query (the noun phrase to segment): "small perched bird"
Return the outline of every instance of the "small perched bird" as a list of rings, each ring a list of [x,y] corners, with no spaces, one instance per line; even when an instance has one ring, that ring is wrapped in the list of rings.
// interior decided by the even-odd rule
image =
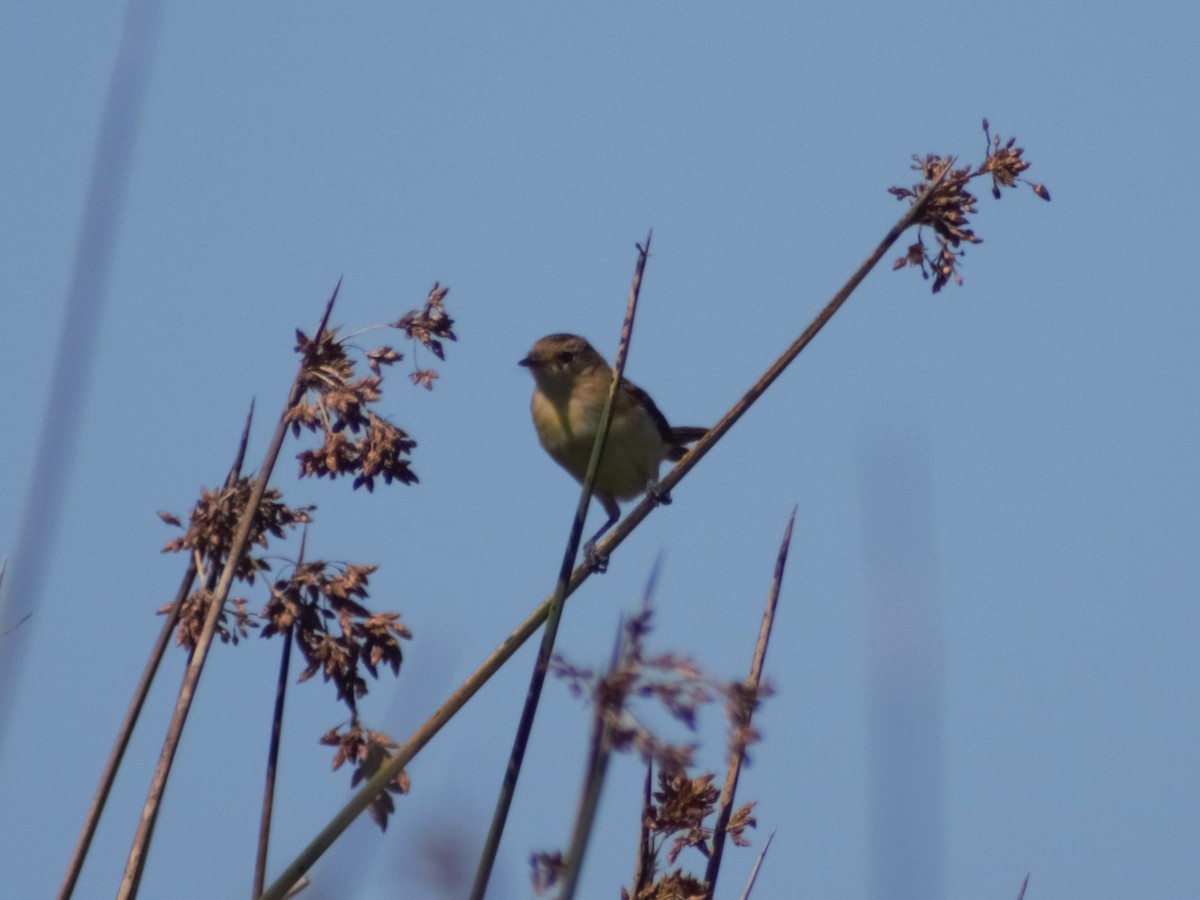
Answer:
[[[553,334],[539,339],[519,364],[529,369],[536,382],[531,404],[532,416],[539,440],[545,451],[580,483],[584,479],[612,378],[612,369],[586,339],[572,334]],[[664,460],[679,461],[687,451],[686,445],[698,440],[708,429],[693,427],[671,427],[648,394],[624,378],[613,404],[609,432],[592,493],[600,502],[609,518],[588,543],[588,556],[598,539],[620,518],[618,502],[656,489],[660,465]]]

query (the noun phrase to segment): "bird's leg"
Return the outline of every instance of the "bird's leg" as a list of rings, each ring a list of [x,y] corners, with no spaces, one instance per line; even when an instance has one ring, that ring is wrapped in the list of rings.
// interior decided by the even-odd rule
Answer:
[[[608,518],[602,526],[584,546],[584,561],[590,571],[596,574],[600,574],[606,571],[608,562],[607,557],[598,555],[595,548],[598,541],[618,520],[620,516],[620,508],[613,498],[605,494],[595,493],[592,495],[600,501],[603,506]]]

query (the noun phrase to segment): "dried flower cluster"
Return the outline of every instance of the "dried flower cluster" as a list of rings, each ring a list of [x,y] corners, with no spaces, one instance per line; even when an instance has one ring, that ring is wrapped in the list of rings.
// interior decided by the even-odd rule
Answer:
[[[337,747],[332,766],[335,771],[348,761],[353,765],[352,787],[373,776],[397,747],[388,735],[362,727],[357,701],[369,692],[363,671],[378,679],[380,666],[387,666],[397,675],[403,658],[400,641],[412,638],[396,612],[373,613],[365,607],[369,577],[377,567],[315,561],[297,563],[289,578],[277,580],[261,617],[267,621],[261,632],[264,638],[281,633],[286,641],[293,638],[308,664],[297,680],[303,682],[320,672],[325,682],[334,683],[338,699],[351,710],[350,725],[334,727],[321,738],[321,743]],[[402,771],[368,804],[368,812],[384,831],[395,806],[389,793],[408,793],[408,776]]]
[[[1004,143],[999,135],[992,138],[988,121],[983,119],[986,144],[985,160],[977,167],[952,168],[956,160],[931,154],[921,157],[914,156],[913,169],[921,173],[922,182],[909,187],[893,187],[888,190],[899,199],[908,199],[914,202],[934,183],[938,182],[918,222],[919,226],[933,228],[939,249],[932,255],[928,252],[919,232],[916,242],[909,246],[905,255],[894,262],[894,269],[910,266],[920,267],[924,279],[930,277],[926,265],[934,274],[932,290],[936,293],[951,280],[961,286],[963,280],[956,267],[964,254],[961,243],[982,243],[981,239],[968,226],[968,215],[975,213],[977,198],[966,189],[972,179],[986,175],[992,178],[992,195],[999,200],[1002,188],[1011,188],[1024,179],[1019,177],[1031,164],[1023,158],[1024,149],[1015,145],[1015,137]],[[1042,183],[1029,183],[1036,196],[1049,201],[1049,192]]]
[[[542,894],[559,883],[566,873],[566,861],[562,851],[533,853],[530,858],[532,885],[535,894]]]
[[[609,732],[612,749],[621,752],[637,751],[644,759],[653,761],[664,769],[675,771],[693,764],[694,744],[681,745],[664,742],[638,718],[632,704],[637,700],[654,700],[672,718],[694,732],[698,707],[713,701],[719,690],[690,659],[669,654],[645,657],[643,639],[649,630],[651,614],[648,609],[626,623],[627,650],[620,664],[602,677],[597,677],[590,669],[575,667],[556,654],[551,664],[553,674],[567,681],[573,696],[590,696]]]
[[[231,548],[236,528],[254,487],[248,478],[239,478],[230,485],[216,490],[202,489],[200,498],[191,512],[186,533],[164,544],[163,552],[190,551],[198,561],[204,585],[185,599],[179,612],[176,644],[190,649],[196,645],[212,598],[210,592]],[[267,549],[268,535],[281,539],[287,530],[309,522],[312,507],[291,508],[282,503],[280,491],[269,489],[264,493],[250,527],[247,546]],[[229,610],[223,609],[218,620],[218,633],[224,642],[246,636],[247,629],[256,626],[245,609],[245,600],[237,597],[233,602],[234,623],[231,631],[228,621]],[[237,579],[253,585],[257,573],[270,570],[270,566],[262,555],[247,551],[237,560],[234,574]],[[184,528],[179,518],[166,512],[159,512],[160,518],[169,525]],[[169,608],[169,604],[158,611],[164,614]]]
[[[320,561],[298,564],[289,578],[277,581],[261,617],[268,621],[261,634],[265,637],[291,630],[308,666],[298,679],[303,682],[318,672],[336,685],[338,698],[355,713],[357,699],[369,692],[362,670],[377,678],[379,665],[388,665],[396,675],[403,659],[399,640],[411,638],[411,632],[400,622],[398,613],[373,613],[358,601],[367,599],[368,577],[377,567],[346,564],[339,566]],[[336,622],[337,632],[330,631]]]
[[[332,766],[334,772],[347,762],[351,762],[353,769],[351,786],[355,787],[374,776],[397,748],[395,742],[385,734],[363,728],[356,718],[349,727],[339,726],[322,735],[321,744],[337,747]],[[367,807],[369,814],[382,830],[386,831],[389,816],[394,812],[394,804],[390,794],[407,794],[411,786],[407,774],[402,770],[388,784],[385,790],[376,796]]]
[[[181,604],[177,620],[176,645],[190,649],[196,646],[200,638],[205,618],[214,598],[209,590],[201,589],[190,594]],[[249,629],[258,628],[258,624],[246,609],[246,598],[231,598],[232,610],[227,605],[219,613],[216,626],[216,633],[223,643],[237,644],[240,639],[248,636]],[[171,608],[169,603],[158,610],[159,614],[164,614]],[[230,612],[233,618],[232,627],[230,623]]]
[[[675,836],[667,856],[668,864],[673,864],[684,847],[695,846],[707,857],[706,843],[712,831],[704,825],[705,819],[713,813],[720,791],[712,785],[715,776],[711,771],[691,780],[684,771],[667,772],[661,769],[658,773],[659,789],[653,796],[656,803],[649,804],[644,812],[644,825],[652,833]]]
[[[588,695],[607,730],[611,750],[638,752],[651,768],[657,767],[658,789],[651,798],[647,781],[647,798],[643,812],[638,884],[621,895],[629,900],[704,897],[705,884],[680,870],[664,873],[656,880],[657,857],[667,843],[666,863],[673,866],[682,849],[694,847],[707,858],[713,830],[708,821],[714,814],[720,793],[713,772],[692,777],[686,769],[693,764],[694,744],[677,744],[662,740],[642,722],[635,708],[638,700],[650,700],[675,720],[694,732],[699,708],[724,694],[731,732],[730,751],[739,754],[758,737],[750,723],[753,710],[768,690],[752,691],[742,684],[724,684],[707,677],[690,659],[669,654],[646,656],[643,640],[650,630],[651,612],[647,609],[626,624],[626,643],[619,663],[603,677],[554,657],[551,670],[566,681],[573,695]],[[541,853],[531,859],[535,890],[543,891],[556,882],[563,870],[561,854]],[[755,824],[750,803],[733,813],[726,832],[739,847],[747,844],[743,831]]]
[[[412,638],[397,612],[374,613],[365,607],[369,577],[376,567],[317,561],[297,563],[289,577],[275,581],[269,599],[259,618],[266,620],[260,636],[294,638],[307,663],[299,682],[321,672],[325,681],[335,683],[338,698],[351,709],[353,726],[345,732],[333,729],[321,741],[340,747],[332,768],[336,769],[349,759],[355,766],[354,784],[374,773],[395,745],[388,736],[361,727],[355,702],[369,691],[363,671],[376,678],[382,665],[397,673],[403,658],[399,640]],[[183,600],[178,617],[177,643],[190,649],[196,645],[213,598],[211,589],[251,490],[248,480],[242,479],[218,491],[203,490],[185,534],[167,543],[165,551],[191,550],[202,564],[206,558],[211,568],[202,587]],[[287,529],[311,521],[311,507],[292,509],[281,503],[279,491],[268,489],[252,522],[250,546],[267,547],[267,534],[282,537]],[[235,642],[259,624],[246,608],[245,598],[234,598],[219,614],[217,629],[222,640]],[[372,817],[384,828],[394,805],[388,793],[407,792],[407,777],[402,773],[368,806]],[[256,574],[271,569],[265,558],[247,552],[237,564],[237,578],[252,584]],[[168,524],[183,527],[177,516],[159,513]]]
[[[674,836],[667,858],[668,864],[674,864],[679,853],[686,847],[696,847],[705,857],[709,856],[708,842],[713,830],[704,823],[713,814],[720,792],[713,785],[714,773],[705,773],[692,780],[682,769],[674,772],[658,770],[659,789],[652,797],[657,802],[648,804],[644,812],[644,827],[652,834],[665,837]],[[732,815],[726,832],[738,846],[748,846],[744,833],[745,828],[754,826],[756,821],[751,814],[754,804],[749,802]]]
[[[999,201],[1001,195],[1001,188],[1013,188],[1019,180],[1028,184],[1037,196],[1046,201],[1050,201],[1050,194],[1044,184],[1029,182],[1018,177],[1030,167],[1030,163],[1022,158],[1024,153],[1023,148],[1015,147],[1015,137],[1011,138],[1001,146],[1003,140],[999,134],[992,137],[988,120],[984,119],[982,125],[984,131],[986,156],[985,160],[978,170],[978,174],[990,174],[993,179],[992,196]]]
[[[236,642],[265,619],[260,635],[294,640],[307,662],[298,680],[305,681],[320,672],[326,682],[334,682],[339,700],[351,709],[351,724],[330,730],[321,741],[338,748],[332,765],[335,770],[348,761],[354,765],[353,785],[371,777],[397,747],[388,736],[362,726],[356,702],[368,692],[367,674],[377,679],[381,665],[398,674],[402,658],[400,641],[412,638],[397,612],[375,613],[366,607],[368,581],[376,566],[302,561],[271,587],[269,599],[259,617],[247,613],[245,598],[234,598],[220,611],[216,626],[222,640]],[[330,476],[354,473],[354,485],[373,489],[375,477],[411,484],[417,480],[407,459],[415,444],[405,432],[370,409],[381,398],[382,368],[403,358],[389,346],[363,351],[372,375],[358,379],[345,342],[323,323],[312,340],[298,330],[296,347],[302,359],[290,406],[282,421],[298,437],[304,430],[323,433],[322,447],[300,453],[301,475]],[[184,534],[168,542],[164,551],[190,551],[203,584],[181,603],[176,643],[195,648],[214,600],[213,590],[255,485],[249,478],[239,478],[221,490],[203,490]],[[443,307],[447,290],[435,284],[424,305],[390,324],[443,360],[442,340],[454,340],[453,321]],[[268,487],[251,522],[246,548],[267,548],[268,536],[283,537],[288,529],[311,522],[312,507],[289,508],[282,503],[280,491]],[[384,828],[394,807],[390,794],[407,792],[408,777],[402,772],[370,803],[371,816]],[[236,562],[235,577],[252,585],[257,574],[271,570],[264,556],[246,550]],[[415,370],[411,381],[430,387],[437,376],[432,370]],[[184,528],[178,516],[159,514],[168,524]]]
[[[621,893],[622,900],[704,900],[707,896],[707,886],[705,882],[685,873],[680,868],[665,874],[655,882],[645,886],[633,896],[623,887]]]
[[[356,378],[355,365],[336,329],[326,328],[314,340],[298,330],[296,350],[303,356],[300,384],[305,394],[286,414],[296,436],[302,429],[323,434],[321,447],[299,453],[301,476],[330,477],[354,474],[354,489],[364,485],[371,492],[378,476],[389,484],[394,480],[407,484],[418,481],[407,457],[417,444],[403,430],[368,408],[380,398],[383,366],[398,362],[404,357],[388,345],[364,352],[372,375]],[[452,318],[445,312],[444,299],[448,290],[435,284],[421,310],[413,310],[387,327],[399,329],[443,360],[444,352],[440,338],[455,340]],[[415,369],[411,381],[431,389],[436,371]]]
[[[232,485],[215,490],[201,489],[201,497],[191,512],[187,532],[164,545],[163,552],[197,551],[204,558],[218,563],[223,562],[232,543],[235,530],[251,494],[253,486],[250,479],[238,478]],[[286,530],[309,522],[312,507],[289,508],[281,502],[281,492],[269,488],[264,493],[250,528],[247,544],[265,549],[268,545],[267,535],[284,538]],[[235,578],[253,584],[256,572],[270,570],[263,557],[246,554],[236,563]],[[158,512],[159,517],[168,524],[180,528],[184,527],[178,517],[166,512]]]
[[[414,310],[407,313],[391,326],[404,331],[408,338],[418,341],[429,350],[440,360],[444,360],[444,351],[441,339],[455,341],[456,337],[452,331],[453,319],[445,312],[444,299],[449,290],[435,283],[428,296],[425,305],[420,311]],[[422,385],[428,389],[432,389],[432,381],[437,378],[437,373],[432,370],[414,369],[410,376],[413,383]]]
[[[755,688],[744,682],[732,682],[723,686],[722,691],[726,700],[726,718],[730,726],[729,744],[732,753],[741,755],[749,762],[748,747],[760,741],[760,735],[752,723],[752,718],[764,698],[773,695],[773,687],[768,683],[764,683]]]

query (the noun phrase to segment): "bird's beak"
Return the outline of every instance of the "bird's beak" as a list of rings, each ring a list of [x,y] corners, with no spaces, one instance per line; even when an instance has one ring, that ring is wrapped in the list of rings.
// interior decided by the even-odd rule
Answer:
[[[527,368],[535,368],[539,366],[539,362],[530,357],[525,357],[518,362],[518,365]]]

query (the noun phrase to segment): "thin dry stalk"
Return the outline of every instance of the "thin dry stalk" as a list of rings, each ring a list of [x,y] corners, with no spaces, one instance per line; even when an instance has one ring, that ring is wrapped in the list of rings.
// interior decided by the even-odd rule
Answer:
[[[722,791],[712,839],[712,846],[706,870],[707,898],[712,900],[723,854],[727,831],[733,810],[733,800],[751,733],[751,718],[757,702],[767,647],[772,628],[792,535],[796,512],[793,507],[776,560],[773,578],[764,612],[750,672],[742,692],[731,698],[731,717],[734,729],[727,775]]]
[[[763,862],[775,835],[774,829],[769,836],[759,854],[751,871],[746,884],[741,895],[741,900],[749,900],[750,895],[760,869]]]
[[[551,658],[564,603],[572,578],[572,569],[577,554],[597,472],[609,429],[611,409],[622,379],[644,270],[652,236],[650,232],[644,246],[640,246],[608,397],[599,422],[596,437],[577,508],[560,568],[558,579],[546,619],[546,625],[494,814],[484,846],[470,897],[474,900],[482,900],[493,868],[517,782]]]
[[[180,608],[190,592],[198,568],[194,556],[189,559],[189,564],[176,595],[167,613],[160,633],[152,649],[144,671],[136,687],[125,717],[120,728],[91,804],[58,895],[59,900],[66,900],[72,895],[116,776],[147,696],[177,621]],[[226,486],[232,486],[240,476],[255,406],[252,402],[243,430],[236,455],[226,480]],[[211,560],[213,569],[221,560]],[[207,583],[206,588],[210,589],[215,585]]]
[[[653,759],[648,759],[643,788],[643,801],[640,813],[638,851],[630,896],[634,898],[640,896],[641,892],[650,882],[654,875],[655,859],[654,845],[648,823],[647,810],[651,807],[652,795]]]
[[[40,601],[49,567],[44,563],[54,552],[71,486],[71,465],[77,454],[84,409],[97,349],[103,343],[97,339],[110,283],[122,210],[150,79],[150,69],[161,32],[165,4],[160,0],[128,0],[124,6],[116,55],[110,70],[90,167],[86,199],[82,210],[50,382],[26,493],[7,590],[0,592],[0,621],[16,620],[9,630],[28,620]],[[0,680],[6,687],[0,694],[0,741],[4,740],[17,691],[13,689],[23,668],[28,641],[12,641],[0,657]]]
[[[265,875],[273,810],[273,800],[281,739],[282,721],[289,677],[290,661],[294,631],[294,625],[289,624],[281,636],[283,641],[273,712],[259,833],[257,846],[255,870],[251,896],[256,897],[261,894],[265,883]],[[304,564],[307,530],[305,526],[296,564],[297,568]]]
[[[604,713],[601,696],[594,697],[593,729],[585,771],[584,783],[568,850],[558,900],[572,900],[576,892],[585,852],[589,841],[602,788],[612,754],[611,727]],[[618,627],[618,638],[609,667],[609,675],[619,670],[628,660],[632,642],[627,639],[625,625],[623,621]],[[659,563],[657,562],[648,584],[654,584]],[[645,603],[649,602],[649,586]]]
[[[660,482],[661,493],[668,493],[687,475],[724,435],[750,408],[817,335],[905,231],[922,220],[927,206],[952,168],[953,160],[947,160],[940,173],[932,180],[871,253],[801,334],[767,370],[760,378]],[[657,504],[653,497],[645,497],[621,519],[596,547],[597,556],[608,556],[651,513]]]
[[[1024,879],[1021,887],[1019,892],[1017,900],[1024,900],[1025,895],[1029,880],[1030,875],[1027,873]]]
[[[311,867],[387,785],[403,769],[545,621],[556,598],[554,594],[537,607],[466,680],[397,750],[391,759],[374,774],[286,868],[262,895],[262,900],[282,900],[289,889]],[[950,165],[925,188],[858,269],[792,345],[774,362],[759,380],[660,482],[661,492],[669,492],[755,402],[817,334],[905,230],[919,221]],[[607,558],[652,511],[657,502],[646,497],[619,521],[596,548],[596,555]],[[580,565],[572,572],[561,602],[575,592],[592,574],[589,565]]]
[[[162,658],[168,645],[182,603],[190,593],[197,571],[194,559],[189,559],[189,564],[140,678],[100,779],[58,895],[59,900],[66,900],[72,896],[112,786]]]
[[[301,401],[305,388],[302,380],[304,368],[302,364],[289,392],[289,396],[232,539],[228,554],[200,635],[192,652],[135,837],[118,895],[119,900],[128,900],[136,896],[169,772],[216,628],[217,621],[228,597],[239,561],[246,549],[250,532],[289,427],[286,413]],[[327,326],[340,286],[340,279],[328,303],[314,341],[314,346],[318,346]]]
[[[639,653],[638,638],[630,625],[622,621],[618,627],[618,638],[612,654],[607,675],[598,679],[596,683],[597,688],[593,701],[593,733],[585,773],[584,784],[568,851],[566,855],[559,900],[572,900],[577,889],[585,852],[589,842],[601,792],[613,750],[613,729],[611,716],[606,714],[606,704],[612,700],[600,686],[617,673],[626,671]],[[642,600],[642,620],[649,611],[662,560],[661,556],[656,559],[646,584]],[[642,837],[646,847],[650,847],[650,836],[642,816]],[[644,791],[647,804],[650,796],[650,773],[648,769]],[[639,841],[639,852],[644,845]]]

